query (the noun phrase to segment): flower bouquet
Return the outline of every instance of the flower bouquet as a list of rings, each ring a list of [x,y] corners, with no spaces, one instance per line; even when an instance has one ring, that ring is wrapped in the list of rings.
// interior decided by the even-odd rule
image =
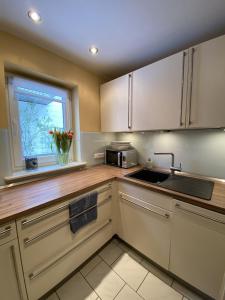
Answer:
[[[68,164],[69,158],[69,151],[71,146],[74,133],[71,130],[67,131],[59,131],[55,129],[54,130],[50,130],[49,133],[52,136],[54,144],[55,144],[57,152],[57,163],[61,165]],[[52,149],[52,145],[51,143],[51,147]]]

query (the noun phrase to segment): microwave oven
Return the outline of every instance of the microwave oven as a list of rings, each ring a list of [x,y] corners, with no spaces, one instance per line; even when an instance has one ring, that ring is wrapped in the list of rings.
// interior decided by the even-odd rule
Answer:
[[[137,165],[137,152],[135,149],[119,150],[110,149],[106,149],[105,152],[105,164],[106,164],[122,168],[129,168]]]

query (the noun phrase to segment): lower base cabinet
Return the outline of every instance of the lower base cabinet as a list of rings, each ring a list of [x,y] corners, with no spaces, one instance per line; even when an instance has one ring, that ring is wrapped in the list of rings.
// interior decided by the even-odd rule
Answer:
[[[27,298],[24,281],[19,251],[18,242],[17,240],[13,240],[0,246],[0,291],[1,295],[0,298],[6,300],[26,300]]]
[[[69,211],[68,207],[70,203],[80,198],[85,196],[85,194],[48,208],[38,211],[38,212],[23,218],[17,221],[17,225],[20,248],[26,286],[29,300],[37,300],[63,280],[108,241],[113,235],[112,206],[113,200],[112,183],[100,187],[94,191],[98,191],[97,208],[97,219],[79,229],[76,233],[72,233],[70,229],[69,218]]]
[[[149,258],[154,261],[165,269],[169,269],[170,242],[171,238],[171,221],[172,213],[166,209],[152,204],[159,196],[162,204],[165,199],[164,203],[168,204],[171,199],[159,194],[149,191],[143,190],[145,189],[131,187],[129,190],[129,185],[120,185],[119,200],[119,224],[118,233],[121,239],[122,239]]]
[[[45,209],[24,218],[0,227],[0,283],[1,299],[8,300],[37,300],[55,286],[84,262],[117,233],[119,237],[163,268],[169,271],[212,298],[217,299],[220,292],[222,281],[225,274],[225,215],[221,214],[173,199],[168,196],[125,182],[115,182],[98,187],[98,218],[74,234],[70,230],[69,223],[68,204],[76,199],[72,199],[60,204]]]
[[[213,298],[217,299],[221,287],[222,281],[225,271],[225,216],[220,214],[179,201],[175,201],[174,206],[174,213],[172,223],[172,235],[171,246],[170,265],[169,270],[176,275],[185,281]]]
[[[76,247],[76,245],[70,249],[67,249],[63,252],[49,260],[44,264],[40,266],[40,269],[36,269],[34,273],[26,277],[26,283],[28,291],[29,300],[37,300],[46,293],[52,288],[64,279],[84,262],[102,246],[112,237],[112,228],[111,224],[107,224],[102,229],[85,241]]]

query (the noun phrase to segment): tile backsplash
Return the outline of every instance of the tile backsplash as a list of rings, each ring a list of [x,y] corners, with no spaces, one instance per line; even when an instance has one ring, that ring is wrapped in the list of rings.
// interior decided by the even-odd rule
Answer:
[[[139,157],[139,162],[144,165],[150,156],[155,166],[158,166],[168,168],[171,162],[171,158],[166,156],[155,156],[153,152],[173,152],[175,155],[175,165],[179,165],[181,161],[183,170],[188,172],[225,179],[225,133],[222,129],[218,130],[192,130],[165,132],[155,132],[133,133],[125,133],[117,134],[117,140],[127,140],[131,141],[133,146],[137,149]]]

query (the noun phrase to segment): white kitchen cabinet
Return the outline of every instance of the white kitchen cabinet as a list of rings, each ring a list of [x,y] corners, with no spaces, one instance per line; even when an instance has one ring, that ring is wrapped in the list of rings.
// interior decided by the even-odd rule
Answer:
[[[132,119],[132,130],[137,131],[148,130],[171,129],[183,128],[185,124],[186,96],[186,84],[188,60],[187,51],[183,51],[149,65],[145,67],[133,72]]]
[[[17,238],[16,230],[16,226],[14,221],[6,224],[0,225],[0,245],[12,240],[16,238]]]
[[[41,210],[34,214],[28,216],[17,221],[18,235],[25,279],[29,300],[34,300],[38,299],[61,281],[78,267],[103,245],[113,236],[112,207],[113,196],[112,193],[112,182],[101,186],[94,190],[98,190],[97,209],[97,219],[88,224],[75,233],[71,233],[69,222],[69,211],[68,207],[69,203],[81,197],[79,196],[48,208]]]
[[[166,209],[159,206],[154,205],[154,196],[156,199],[161,197],[161,203],[168,201],[167,206],[170,202],[172,200],[168,197],[140,188],[123,184],[119,184],[119,220],[118,233],[119,237],[158,264],[167,270],[169,266],[170,243],[171,235],[171,224],[170,220],[172,213]],[[135,193],[139,194],[138,199],[135,194]],[[131,188],[129,193],[129,187]]]
[[[102,85],[100,90],[101,98],[101,130],[104,132],[128,132],[131,128],[131,92],[132,78],[132,74],[128,74],[106,83]]]
[[[224,82],[225,74],[225,35],[208,41],[189,49],[189,73],[187,115],[187,127],[192,128],[208,128],[225,127],[225,86]]]
[[[198,45],[187,50],[183,51],[161,60],[135,71],[131,75],[126,75],[105,84],[101,88],[101,111],[102,131],[109,131],[113,132],[125,131],[166,130],[188,128],[212,128],[225,127],[225,86],[224,82],[225,72],[225,36],[221,36]]]
[[[23,276],[22,268],[20,260],[20,256],[19,252],[18,241],[15,239],[11,241],[4,244],[0,246],[0,291],[1,295],[0,298],[6,300],[23,300],[27,299],[24,281]]]
[[[220,214],[179,201],[175,201],[174,206],[174,214],[172,220],[172,237],[171,244],[170,271],[190,284],[213,298],[217,298],[225,271],[225,216]]]

